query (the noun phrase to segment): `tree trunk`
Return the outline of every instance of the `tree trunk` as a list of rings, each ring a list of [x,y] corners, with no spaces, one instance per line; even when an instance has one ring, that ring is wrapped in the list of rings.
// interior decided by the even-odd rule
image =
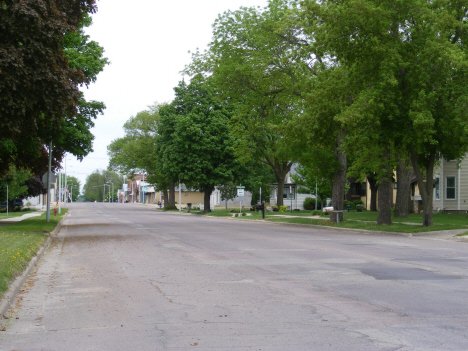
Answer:
[[[278,184],[277,204],[278,208],[280,206],[283,206],[283,202],[284,182],[284,178],[278,178],[280,179],[276,179]]]
[[[225,203],[225,209],[227,210],[228,209],[228,205],[226,204],[228,204],[228,200],[226,198]]]
[[[391,214],[391,205],[392,197],[391,199],[392,191],[392,184],[390,180],[381,181],[379,185],[378,208],[377,225],[392,225]]]
[[[276,159],[278,158],[272,159],[265,157],[265,161],[261,161],[270,166],[274,172],[275,178],[278,184],[277,206],[283,206],[283,191],[285,179],[287,174],[290,170],[293,162],[281,160]]]
[[[214,188],[214,186],[205,186],[203,187],[204,195],[204,208],[203,213],[207,213],[211,212],[210,203],[210,197]]]
[[[397,173],[397,190],[396,201],[395,206],[394,217],[407,218],[409,213],[409,203],[408,199],[411,195],[411,181],[414,173],[405,160],[400,158],[397,168],[396,175]]]
[[[368,175],[367,180],[368,180],[371,194],[370,197],[370,211],[377,211],[377,196],[378,188],[377,181],[374,176],[373,174],[369,176]]]
[[[344,195],[346,182],[347,162],[346,156],[341,148],[345,134],[341,129],[336,139],[335,150],[335,157],[338,162],[339,166],[335,173],[334,180],[332,186],[332,204],[334,211],[339,211],[343,210]],[[335,223],[337,219],[337,215],[335,213],[331,213],[330,218],[330,222]],[[339,212],[338,217],[340,222],[343,221],[343,213]]]
[[[411,149],[411,160],[416,177],[418,182],[418,186],[422,200],[423,206],[423,225],[424,227],[433,225],[433,174],[435,159],[436,150],[434,149],[430,152],[428,161],[426,167],[426,181],[424,181],[424,178],[418,163],[417,157],[412,148]]]
[[[169,207],[174,207],[175,205],[175,185],[173,182],[169,182],[169,195],[167,203],[168,208]]]
[[[168,202],[168,190],[166,189],[161,192],[163,192],[164,200],[164,205],[165,207]],[[161,202],[161,199],[160,200]]]

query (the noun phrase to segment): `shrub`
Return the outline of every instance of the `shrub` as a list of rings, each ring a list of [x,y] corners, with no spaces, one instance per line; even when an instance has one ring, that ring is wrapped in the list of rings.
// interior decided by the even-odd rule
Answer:
[[[242,216],[246,216],[247,215],[244,211],[242,214]]]
[[[361,200],[355,200],[352,202],[356,205],[362,205],[363,203],[363,201]]]
[[[161,209],[164,211],[173,210],[178,210],[177,206],[173,205],[175,206],[165,206]]]
[[[347,210],[349,205],[349,209],[351,210],[355,210],[356,206],[354,203],[355,202],[349,201],[344,201],[344,210]]]
[[[364,205],[362,204],[358,204],[356,205],[356,209],[358,212],[362,212],[364,209]]]
[[[303,208],[306,210],[311,207],[315,208],[315,199],[310,197],[306,197],[303,204]]]
[[[292,211],[300,211],[300,209],[297,209],[297,208]]]
[[[287,206],[280,206],[279,208],[279,212],[286,212],[287,208]]]
[[[319,210],[312,210],[311,213],[311,215],[323,215],[323,212]]]
[[[272,207],[273,212],[279,212],[279,207],[275,205],[270,206]]]

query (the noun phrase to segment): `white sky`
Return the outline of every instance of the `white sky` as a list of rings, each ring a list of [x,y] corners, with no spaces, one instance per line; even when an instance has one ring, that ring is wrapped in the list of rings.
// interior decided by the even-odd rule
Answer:
[[[267,6],[267,0],[186,0],[172,1],[150,0],[135,0],[131,2],[120,0],[98,0],[98,11],[93,17],[93,24],[87,31],[93,41],[97,41],[105,50],[105,55],[112,62],[98,75],[97,82],[85,91],[86,100],[103,101],[107,107],[103,116],[99,116],[92,131],[95,136],[94,145],[94,152],[88,155],[80,164],[72,154],[67,157],[67,174],[77,177],[83,186],[88,175],[97,169],[107,169],[108,164],[107,147],[112,140],[123,136],[123,123],[155,102],[170,102],[173,98],[173,89],[183,77],[179,73],[192,58],[188,52],[206,48],[212,37],[212,25],[219,14],[227,10],[236,10],[243,6]]]

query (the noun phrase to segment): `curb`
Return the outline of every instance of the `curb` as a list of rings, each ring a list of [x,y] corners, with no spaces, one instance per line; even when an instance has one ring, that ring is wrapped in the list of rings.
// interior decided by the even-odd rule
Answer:
[[[10,308],[12,304],[16,298],[18,293],[23,285],[27,280],[29,276],[32,271],[37,265],[40,260],[49,247],[52,241],[51,236],[55,236],[60,230],[63,222],[68,214],[68,212],[57,225],[53,231],[49,233],[49,236],[45,243],[39,250],[36,255],[31,260],[27,267],[22,274],[17,277],[10,286],[9,290],[4,294],[0,302],[0,324],[2,324],[5,315]]]

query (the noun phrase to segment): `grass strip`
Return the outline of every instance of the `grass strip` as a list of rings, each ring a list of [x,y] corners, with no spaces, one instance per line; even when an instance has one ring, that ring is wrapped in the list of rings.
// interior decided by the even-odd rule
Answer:
[[[31,260],[47,239],[47,234],[55,229],[58,223],[66,213],[68,209],[62,209],[62,214],[55,217],[51,210],[50,222],[46,223],[46,212],[40,216],[29,218],[22,221],[2,226],[0,226],[0,297],[8,290],[9,285],[28,265]]]
[[[366,230],[391,232],[412,233],[435,231],[459,229],[464,229],[467,225],[451,224],[436,224],[430,227],[425,227],[408,224],[398,223],[394,223],[391,225],[384,225],[378,226],[373,222],[362,222],[350,220],[346,220],[337,224],[329,222],[328,218],[323,220],[321,219],[297,218],[271,218],[267,221],[277,222],[301,224],[318,225],[330,227],[345,228]]]

